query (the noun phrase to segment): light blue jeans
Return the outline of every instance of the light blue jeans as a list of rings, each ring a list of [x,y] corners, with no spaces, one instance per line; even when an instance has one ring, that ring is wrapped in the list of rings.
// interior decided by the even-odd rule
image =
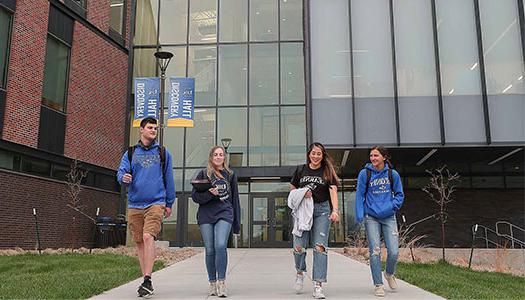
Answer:
[[[222,219],[214,224],[202,224],[199,226],[205,247],[205,260],[209,281],[213,282],[217,280],[225,280],[228,259],[227,256],[227,245],[232,224]]]
[[[379,285],[383,284],[381,270],[382,270],[381,259],[381,232],[382,232],[387,250],[386,271],[387,274],[391,275],[395,274],[398,257],[399,243],[399,236],[396,219],[395,215],[382,219],[378,219],[366,214],[365,219],[365,226],[369,249],[370,257],[370,266],[374,285]]]
[[[328,254],[327,256],[328,235],[331,222],[329,218],[331,211],[328,200],[324,202],[314,204],[313,223],[311,230],[303,232],[301,237],[295,236],[293,242],[295,266],[297,272],[306,272],[306,250],[309,244],[310,240],[313,241],[314,252],[313,261],[313,267],[312,280],[318,282],[327,282],[327,262]],[[319,251],[316,246],[324,247],[323,251]]]

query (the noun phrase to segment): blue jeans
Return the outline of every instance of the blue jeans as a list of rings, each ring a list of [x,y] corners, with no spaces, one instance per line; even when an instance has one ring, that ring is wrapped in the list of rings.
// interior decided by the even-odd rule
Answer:
[[[199,225],[205,248],[205,260],[209,281],[213,282],[217,280],[225,280],[227,265],[227,245],[232,224],[222,219],[213,224],[203,224]]]
[[[296,272],[306,272],[306,250],[311,239],[313,242],[314,247],[313,266],[312,280],[318,282],[326,282],[327,274],[327,256],[328,235],[331,222],[329,218],[331,211],[328,200],[324,202],[314,204],[313,223],[311,230],[303,232],[301,237],[293,235],[294,256]],[[324,247],[323,251],[319,251],[316,246]]]
[[[370,257],[370,266],[374,285],[378,285],[383,284],[381,270],[382,270],[381,259],[381,232],[382,232],[387,250],[386,273],[390,275],[395,274],[398,256],[399,244],[398,240],[399,236],[396,219],[395,215],[382,219],[378,219],[366,214],[365,219],[365,226],[369,249]]]

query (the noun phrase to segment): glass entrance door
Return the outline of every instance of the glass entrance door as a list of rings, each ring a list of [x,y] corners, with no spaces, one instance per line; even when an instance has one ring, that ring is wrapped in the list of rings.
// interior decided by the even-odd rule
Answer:
[[[291,247],[293,241],[291,232],[293,225],[292,221],[291,210],[287,205],[287,193],[253,193],[250,195],[251,217],[251,247]]]

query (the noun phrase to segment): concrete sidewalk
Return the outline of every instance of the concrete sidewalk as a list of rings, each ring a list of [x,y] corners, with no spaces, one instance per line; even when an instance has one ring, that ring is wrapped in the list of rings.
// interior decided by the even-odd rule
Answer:
[[[228,298],[235,299],[312,299],[312,293],[313,285],[310,280],[305,280],[305,286],[302,294],[296,294],[293,288],[295,269],[291,249],[228,249],[229,259],[227,278],[227,286]],[[153,274],[153,285],[156,293],[150,299],[220,299],[206,296],[208,285],[203,252],[189,259],[159,271]],[[328,284],[324,284],[326,299],[379,299],[373,295],[373,286],[369,266],[348,258],[329,250]],[[398,279],[399,289],[394,293],[385,285],[386,299],[443,299],[435,295]],[[137,299],[137,288],[143,279],[139,279],[106,292],[90,299]],[[311,276],[312,253],[310,249],[307,256],[308,276]]]

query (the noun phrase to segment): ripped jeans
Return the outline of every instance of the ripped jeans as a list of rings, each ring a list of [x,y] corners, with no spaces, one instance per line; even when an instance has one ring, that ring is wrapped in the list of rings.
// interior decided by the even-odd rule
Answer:
[[[331,222],[329,218],[331,211],[329,201],[314,204],[313,223],[310,231],[304,231],[301,237],[293,235],[293,240],[295,267],[298,272],[306,272],[306,250],[311,239],[314,246],[312,280],[318,282],[326,282],[328,257],[327,253],[328,235]]]
[[[387,274],[391,275],[395,274],[397,261],[398,260],[399,236],[395,214],[393,216],[382,219],[378,219],[368,215],[365,216],[365,226],[369,249],[370,257],[370,266],[374,285],[379,285],[383,284],[381,270],[382,270],[381,261],[381,232],[382,232],[387,250],[386,271]]]

